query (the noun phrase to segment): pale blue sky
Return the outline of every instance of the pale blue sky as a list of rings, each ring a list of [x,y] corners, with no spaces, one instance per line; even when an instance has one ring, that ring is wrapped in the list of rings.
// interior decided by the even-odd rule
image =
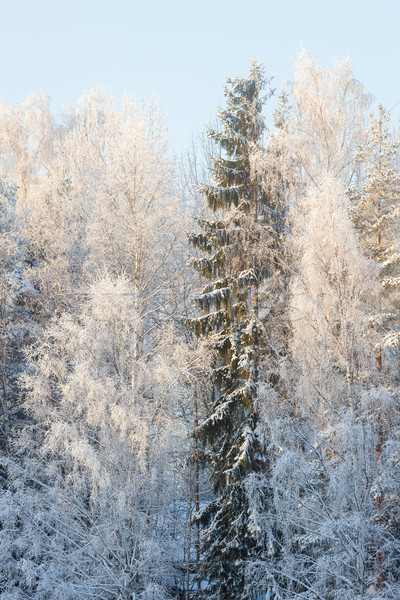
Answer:
[[[21,102],[30,91],[42,90],[51,96],[53,109],[58,112],[62,103],[75,103],[85,90],[102,83],[107,83],[118,98],[125,90],[140,97],[159,97],[164,105],[174,149],[179,153],[188,139],[215,116],[217,108],[223,101],[222,90],[226,76],[247,75],[250,59],[257,55],[264,63],[268,73],[276,75],[274,83],[278,88],[293,75],[293,63],[302,43],[326,65],[333,54],[340,58],[350,56],[353,61],[355,75],[376,98],[389,108],[400,100],[400,2],[393,0],[320,0],[199,0],[154,0],[150,2],[131,0],[0,0],[1,20],[0,47],[1,51],[0,96],[10,103]],[[400,103],[392,114],[398,119]]]

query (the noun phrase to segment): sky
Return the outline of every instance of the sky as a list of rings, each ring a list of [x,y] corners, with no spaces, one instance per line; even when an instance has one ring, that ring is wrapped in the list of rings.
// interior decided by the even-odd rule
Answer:
[[[273,86],[279,91],[293,76],[293,65],[302,44],[325,65],[329,65],[332,57],[353,59],[355,77],[388,109],[394,106],[393,117],[397,124],[400,113],[400,79],[398,75],[400,60],[400,3],[396,0],[242,0],[109,0],[0,0],[2,26],[0,36],[0,98],[11,104],[22,102],[30,92],[42,90],[51,97],[51,107],[57,116],[65,105],[74,104],[87,89],[103,84],[107,84],[118,99],[126,91],[139,98],[156,98],[162,102],[170,133],[173,153],[179,155],[194,136],[216,117],[218,106],[223,105],[223,89],[226,77],[247,76],[251,59],[256,57],[263,61],[267,74],[274,76]]]

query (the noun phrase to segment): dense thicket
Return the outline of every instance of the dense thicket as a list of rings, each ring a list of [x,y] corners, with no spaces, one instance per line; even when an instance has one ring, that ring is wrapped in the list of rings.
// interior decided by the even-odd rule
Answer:
[[[126,98],[119,104],[100,89],[88,93],[56,124],[42,93],[12,108],[2,103],[0,125],[0,598],[6,600],[139,600],[212,600],[388,600],[400,597],[400,495],[398,355],[399,325],[399,194],[398,148],[387,110],[368,117],[371,99],[353,76],[349,60],[322,69],[306,50],[298,58],[294,80],[281,96],[270,131],[264,124],[264,103],[274,101],[261,63],[252,62],[249,75],[228,80],[216,126],[209,129],[202,185],[195,171],[202,158],[193,154],[182,173],[170,156],[160,107]]]

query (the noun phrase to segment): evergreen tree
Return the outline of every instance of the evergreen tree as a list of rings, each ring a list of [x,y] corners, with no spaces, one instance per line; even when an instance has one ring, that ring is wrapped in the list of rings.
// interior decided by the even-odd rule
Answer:
[[[364,166],[365,182],[360,191],[354,188],[350,191],[353,202],[351,214],[360,238],[366,256],[380,265],[381,305],[378,309],[385,331],[383,345],[398,346],[397,324],[400,305],[399,301],[400,277],[399,228],[400,176],[396,170],[397,147],[388,129],[390,114],[380,104],[378,118],[371,117],[371,123],[365,144],[359,147],[356,159]],[[378,348],[377,366],[381,369],[382,355],[382,348]]]
[[[215,496],[198,515],[202,528],[202,563],[198,577],[207,582],[206,598],[219,600],[248,597],[245,568],[249,558],[260,552],[251,528],[244,479],[248,473],[264,471],[267,467],[257,432],[257,391],[261,373],[260,365],[268,347],[259,309],[259,297],[268,287],[277,268],[271,259],[279,243],[280,209],[274,204],[271,193],[265,190],[261,177],[252,173],[251,154],[259,149],[265,126],[262,114],[263,105],[272,92],[261,95],[269,83],[260,64],[254,60],[248,78],[228,79],[225,91],[227,106],[219,111],[220,131],[209,130],[208,134],[221,149],[221,155],[213,160],[212,171],[213,183],[203,187],[202,192],[215,218],[198,222],[203,232],[189,236],[194,247],[206,252],[206,256],[193,260],[193,267],[210,282],[195,299],[204,314],[191,322],[197,335],[206,337],[216,354],[209,403],[209,415],[196,431],[210,469]]]
[[[1,458],[9,453],[11,441],[15,433],[21,427],[20,396],[18,385],[18,379],[26,366],[24,355],[24,347],[29,341],[31,321],[31,315],[28,306],[34,292],[26,280],[26,252],[23,247],[25,241],[21,235],[16,222],[15,207],[15,188],[0,175],[0,483],[4,473]]]
[[[398,366],[393,363],[393,349],[399,346],[399,315],[400,303],[399,298],[400,284],[399,221],[400,176],[396,169],[397,147],[389,131],[390,114],[379,104],[379,115],[375,119],[371,113],[371,124],[364,144],[358,148],[357,159],[364,168],[365,181],[360,190],[354,189],[350,191],[353,202],[351,214],[360,238],[366,256],[376,262],[380,267],[380,293],[375,308],[374,322],[378,325],[380,336],[375,348],[377,370],[385,379]],[[377,519],[380,525],[388,526],[393,523],[392,506],[395,495],[393,488],[384,483],[387,477],[384,461],[385,448],[390,444],[390,433],[393,429],[393,418],[388,416],[378,407],[375,412],[376,430],[376,445],[375,449],[380,479],[374,490]],[[377,588],[381,590],[387,576],[384,569],[385,559],[382,537],[378,537],[376,550]],[[394,537],[398,537],[398,532],[394,531]]]

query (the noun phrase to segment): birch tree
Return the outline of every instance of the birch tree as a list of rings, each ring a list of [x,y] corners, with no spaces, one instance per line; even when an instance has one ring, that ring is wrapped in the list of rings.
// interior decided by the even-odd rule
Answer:
[[[270,455],[275,457],[272,482],[258,478],[248,480],[254,526],[261,537],[266,530],[271,542],[269,552],[252,566],[252,576],[259,593],[269,588],[284,598],[315,598],[394,597],[398,594],[396,557],[398,542],[389,518],[382,519],[375,500],[384,479],[392,481],[389,495],[395,503],[398,492],[395,480],[398,466],[392,451],[396,454],[398,418],[395,373],[389,368],[384,374],[376,367],[375,350],[379,337],[375,316],[379,295],[379,270],[364,254],[349,216],[351,205],[345,194],[346,187],[358,167],[354,158],[355,150],[364,138],[363,123],[368,100],[361,85],[353,79],[349,62],[336,64],[332,70],[321,69],[305,50],[299,57],[286,128],[279,136],[282,152],[294,159],[294,200],[291,207],[291,249],[292,297],[288,318],[292,333],[287,356],[280,367],[286,393],[279,398],[269,387],[264,391],[261,412],[264,416],[266,432],[274,439]],[[274,510],[262,511],[257,503],[261,487],[274,490]],[[388,425],[389,438],[380,446],[376,420],[379,413]],[[270,534],[276,518],[279,535]],[[383,572],[389,577],[383,586]],[[384,470],[392,474],[386,479]]]
[[[30,373],[25,377],[26,409],[32,421],[14,444],[14,458],[7,461],[11,484],[2,499],[2,527],[5,553],[1,568],[5,594],[15,598],[26,594],[39,598],[161,598],[170,596],[180,566],[181,549],[176,518],[181,483],[175,468],[185,450],[186,428],[179,416],[187,400],[184,383],[192,358],[177,339],[177,307],[184,286],[180,277],[185,262],[182,256],[182,223],[178,222],[179,206],[173,184],[173,165],[166,155],[166,136],[159,113],[126,99],[123,109],[97,92],[84,97],[81,107],[71,112],[58,143],[62,154],[50,160],[51,171],[37,184],[42,191],[48,183],[50,214],[64,214],[54,222],[55,237],[78,247],[75,264],[65,262],[60,270],[61,304],[47,307],[37,341],[30,354]],[[45,217],[33,212],[41,232],[45,235]],[[42,264],[37,264],[36,281],[44,282]],[[65,205],[78,209],[65,216]],[[44,284],[38,290],[49,301]],[[34,233],[31,227],[32,241],[44,240]]]

